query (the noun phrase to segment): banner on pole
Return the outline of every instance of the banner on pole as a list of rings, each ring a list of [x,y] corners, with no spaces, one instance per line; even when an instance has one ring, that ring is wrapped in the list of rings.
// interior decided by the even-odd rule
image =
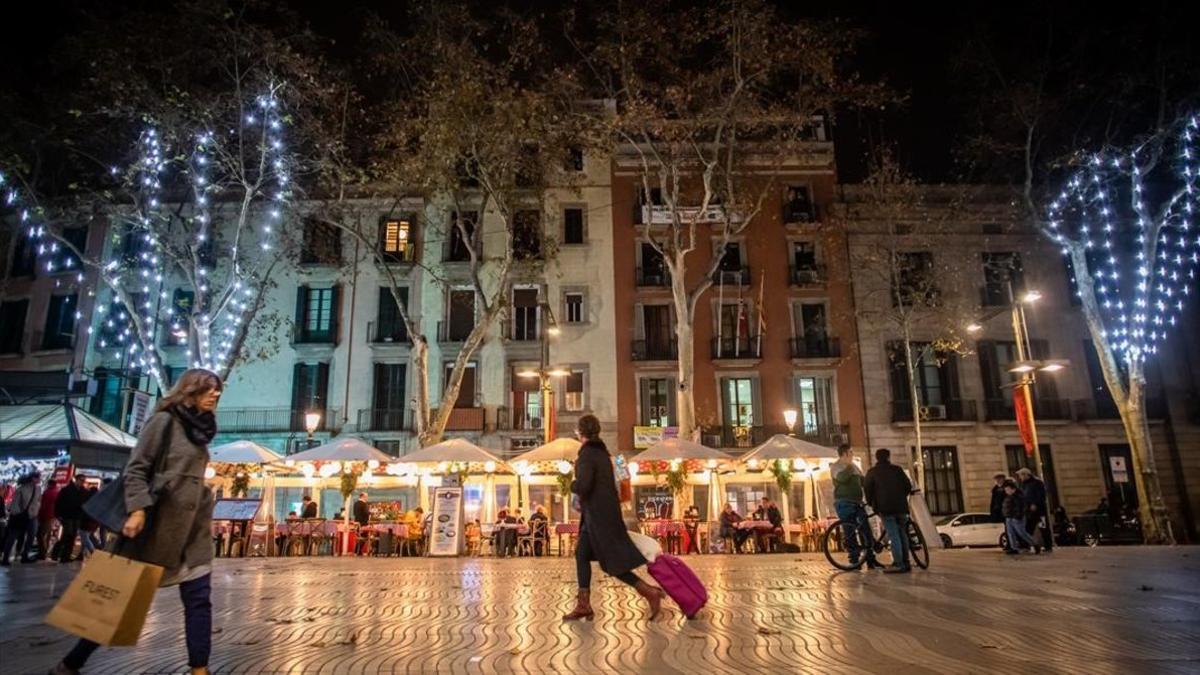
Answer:
[[[1033,431],[1030,421],[1030,388],[1028,383],[1017,385],[1013,390],[1013,397],[1016,420],[1024,446],[1026,455],[1032,457],[1034,453]]]
[[[139,434],[141,429],[150,415],[150,395],[142,391],[134,391],[132,394],[132,402],[129,426],[129,433],[135,436]]]

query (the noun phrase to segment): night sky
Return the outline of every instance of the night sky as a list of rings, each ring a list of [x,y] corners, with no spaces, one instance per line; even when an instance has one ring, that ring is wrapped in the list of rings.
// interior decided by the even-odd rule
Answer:
[[[1105,41],[1112,35],[1149,49],[1167,43],[1186,52],[1185,62],[1198,63],[1188,29],[1198,27],[1196,11],[1185,8],[1191,3],[1151,2],[1123,7],[1120,12],[1104,13],[1097,3],[1068,2],[946,3],[851,2],[847,3],[778,2],[784,14],[845,18],[869,33],[853,65],[864,77],[885,80],[908,101],[885,112],[841,111],[835,131],[841,180],[852,182],[862,179],[863,159],[868,142],[893,144],[904,166],[923,180],[940,182],[971,177],[955,156],[965,134],[969,133],[970,94],[953,64],[975,35],[984,36],[1000,45],[1033,35],[1067,41],[1082,35],[1098,36],[1091,55],[1101,69],[1113,66],[1113,55]],[[104,3],[75,0],[46,0],[9,6],[0,43],[0,67],[9,95],[17,96],[43,73],[56,45],[70,38],[81,12],[117,11],[113,7],[160,6],[149,1],[116,0]],[[287,3],[305,18],[315,32],[331,39],[330,52],[335,60],[352,48],[365,11],[373,12],[395,23],[404,21],[405,3],[380,0],[311,1]],[[1200,91],[1200,79],[1192,89]]]

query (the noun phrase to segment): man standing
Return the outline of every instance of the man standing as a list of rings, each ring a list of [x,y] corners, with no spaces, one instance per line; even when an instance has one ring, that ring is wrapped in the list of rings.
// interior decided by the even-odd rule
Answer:
[[[1002,507],[1005,520],[1005,529],[1007,540],[1006,554],[1013,555],[1019,554],[1021,543],[1028,545],[1036,553],[1040,552],[1034,540],[1027,532],[1025,528],[1025,520],[1026,512],[1024,499],[1015,481],[1008,479],[1003,486],[1006,497]]]
[[[1003,513],[1003,505],[1005,498],[1004,484],[1007,479],[1006,475],[1002,473],[998,473],[994,475],[994,484],[991,490],[990,511],[991,520],[994,522],[1003,523],[1005,519]]]
[[[54,512],[61,525],[61,532],[55,558],[59,563],[67,563],[71,562],[76,537],[80,531],[84,517],[83,504],[87,497],[86,478],[83,474],[76,473],[73,481],[59,492],[55,502]],[[81,548],[81,557],[86,547]]]
[[[50,541],[56,517],[55,509],[60,489],[58,485],[51,476],[47,481],[45,489],[41,494],[39,505],[36,516],[37,559],[44,560],[50,553]],[[29,558],[29,552],[25,555]]]
[[[33,562],[32,549],[36,533],[36,520],[39,512],[41,496],[40,473],[35,472],[19,479],[9,509],[9,518],[3,541],[0,546],[3,550],[0,554],[0,565],[7,567],[10,563],[10,555],[15,546],[16,554],[22,562]]]
[[[1050,524],[1047,500],[1047,492],[1044,482],[1036,476],[1027,468],[1022,468],[1016,473],[1021,483],[1020,487],[1026,510],[1025,524],[1027,533],[1036,540],[1038,531],[1043,525],[1044,520],[1046,527]],[[1052,539],[1051,532],[1047,529],[1043,529],[1041,539],[1041,548],[1048,552],[1052,549]]]
[[[301,518],[308,519],[317,518],[318,512],[317,503],[311,499],[309,495],[305,494],[302,499],[302,503]]]
[[[868,504],[881,516],[889,538],[892,554],[892,564],[884,573],[907,573],[911,571],[907,530],[909,509],[907,499],[912,490],[912,483],[902,469],[890,462],[890,449],[880,447],[876,452],[877,464],[867,472],[864,482],[864,494]]]
[[[854,523],[843,526],[843,539],[846,543],[851,563],[857,565],[864,552],[868,569],[876,569],[883,567],[875,559],[873,538],[864,507],[863,473],[853,461],[854,457],[851,446],[845,442],[837,448],[838,460],[830,465],[830,475],[833,486],[834,507],[838,517],[844,523]],[[859,551],[859,538],[853,534],[856,527],[862,534],[862,539],[866,547],[865,551]]]

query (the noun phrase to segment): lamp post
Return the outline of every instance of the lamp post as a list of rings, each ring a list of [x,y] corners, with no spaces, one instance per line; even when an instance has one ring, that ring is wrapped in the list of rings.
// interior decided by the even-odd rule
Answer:
[[[554,392],[551,378],[568,376],[572,372],[567,368],[549,367],[549,338],[558,336],[561,332],[548,303],[541,302],[538,307],[546,320],[540,321],[542,330],[541,339],[541,356],[539,368],[523,370],[517,373],[519,377],[538,378],[542,403],[543,429],[543,443],[549,443],[556,438],[556,413],[554,409]]]
[[[788,429],[788,435],[794,435],[794,427],[798,418],[798,410],[790,408],[783,410],[783,416]]]
[[[319,428],[321,419],[321,414],[317,412],[309,412],[305,414],[305,426],[307,433],[307,447],[311,448],[315,446],[314,433]]]

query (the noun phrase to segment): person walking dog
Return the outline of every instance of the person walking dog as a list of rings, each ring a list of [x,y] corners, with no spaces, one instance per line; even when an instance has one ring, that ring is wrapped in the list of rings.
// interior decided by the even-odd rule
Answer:
[[[578,422],[576,432],[582,444],[575,467],[576,477],[570,489],[579,498],[581,515],[576,560],[578,591],[575,608],[563,617],[564,621],[594,618],[594,612],[590,604],[591,561],[598,561],[603,571],[634,588],[649,604],[651,621],[660,613],[664,591],[641,580],[632,570],[648,563],[630,538],[622,517],[611,457],[600,436],[600,422],[594,415],[583,415]]]
[[[178,585],[184,608],[185,636],[189,666],[193,675],[207,674],[212,635],[211,566],[214,550],[211,537],[213,498],[203,479],[209,459],[208,444],[217,432],[214,413],[224,385],[216,374],[199,368],[185,371],[144,426],[125,468],[124,505],[127,516],[120,537],[114,538],[113,548],[116,554],[165,568],[160,586]],[[99,645],[82,638],[52,671],[50,675],[75,675]]]

